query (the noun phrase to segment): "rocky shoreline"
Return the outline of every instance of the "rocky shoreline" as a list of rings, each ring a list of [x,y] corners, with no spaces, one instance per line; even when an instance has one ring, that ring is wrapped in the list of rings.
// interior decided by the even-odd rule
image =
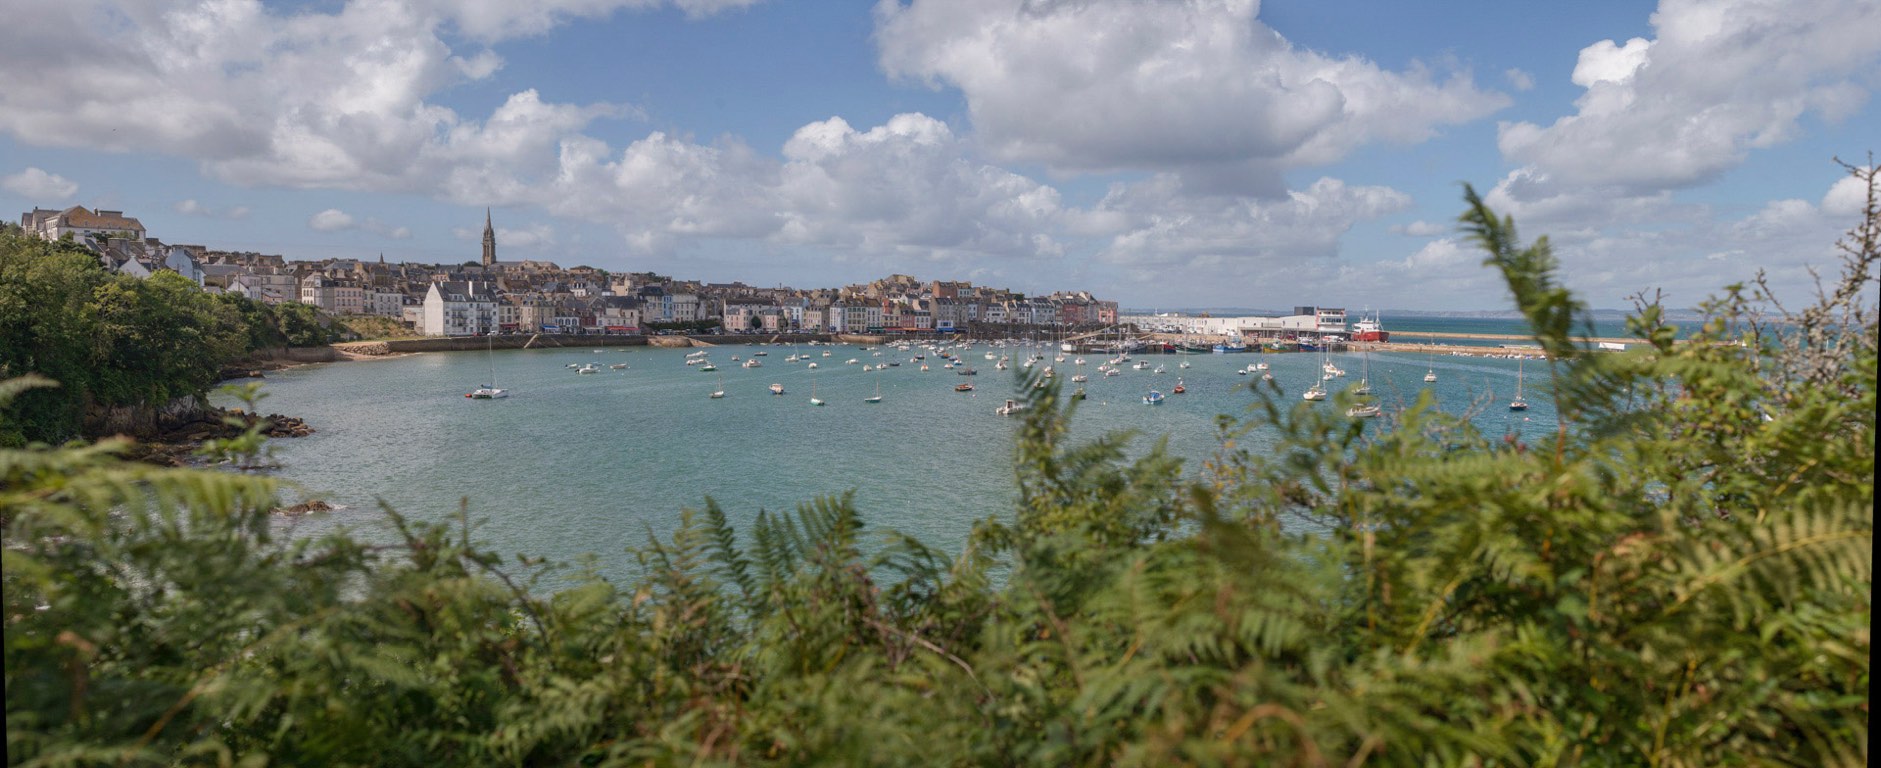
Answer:
[[[135,443],[128,455],[131,459],[161,466],[186,466],[199,458],[194,455],[206,440],[231,438],[241,435],[257,423],[265,420],[269,426],[262,433],[270,438],[304,437],[316,431],[299,418],[276,414],[263,417],[235,410],[217,411],[212,409],[204,411],[190,420],[170,425],[152,439]],[[238,423],[227,421],[232,416]]]

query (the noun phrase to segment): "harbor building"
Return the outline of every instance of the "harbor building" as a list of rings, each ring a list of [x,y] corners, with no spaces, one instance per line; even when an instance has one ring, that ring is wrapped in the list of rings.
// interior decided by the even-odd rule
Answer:
[[[1120,322],[1133,324],[1143,331],[1235,339],[1248,343],[1278,342],[1285,343],[1339,343],[1349,340],[1346,309],[1335,307],[1295,306],[1291,314],[1276,316],[1239,316],[1221,317],[1172,313],[1120,316]]]

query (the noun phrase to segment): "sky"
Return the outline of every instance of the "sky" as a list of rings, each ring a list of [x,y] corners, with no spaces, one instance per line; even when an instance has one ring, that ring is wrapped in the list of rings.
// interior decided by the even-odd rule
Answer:
[[[1138,308],[1342,306],[1432,311],[1507,309],[1508,293],[1456,227],[1466,182],[1530,237],[1549,235],[1565,282],[1594,307],[1628,307],[1627,296],[1658,289],[1671,307],[1690,307],[1761,271],[1791,304],[1809,298],[1811,266],[1833,271],[1836,238],[1856,223],[1866,194],[1833,159],[1864,166],[1881,140],[1881,4],[1872,0],[1679,0],[1575,3],[1181,0],[530,0],[18,0],[0,42],[0,211],[83,206],[125,211],[165,242],[282,254],[292,259],[363,258],[442,263],[477,260],[486,208],[496,225],[500,256],[765,286],[834,287],[899,273],[1039,292],[1082,290]]]

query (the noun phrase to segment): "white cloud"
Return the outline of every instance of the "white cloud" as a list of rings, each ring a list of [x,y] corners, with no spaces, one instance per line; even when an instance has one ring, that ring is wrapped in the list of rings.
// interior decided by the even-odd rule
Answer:
[[[1663,0],[1652,18],[1656,38],[1597,42],[1582,50],[1571,79],[1586,90],[1576,102],[1577,112],[1544,126],[1523,122],[1501,124],[1497,143],[1505,158],[1532,165],[1564,183],[1648,192],[1703,183],[1738,165],[1750,150],[1789,141],[1801,132],[1800,120],[1810,113],[1833,122],[1854,113],[1869,95],[1863,82],[1881,57],[1881,5],[1868,0]]]
[[[1397,225],[1390,228],[1393,233],[1416,237],[1431,237],[1445,234],[1451,232],[1453,228],[1448,226],[1438,224],[1421,220],[1417,220],[1405,225]]]
[[[350,229],[356,224],[353,216],[337,209],[327,209],[314,214],[308,221],[309,228],[319,231],[329,232]]]
[[[1176,275],[1189,282],[1245,285],[1256,276],[1282,270],[1290,274],[1317,261],[1329,260],[1338,255],[1340,237],[1356,223],[1406,208],[1411,198],[1389,187],[1351,187],[1336,179],[1323,178],[1278,200],[1190,193],[1174,175],[1161,175],[1139,184],[1118,186],[1091,211],[1071,214],[1099,221],[1084,228],[1091,232],[1108,228],[1114,232],[1096,258],[1122,268],[1133,281],[1154,281]]]
[[[1867,188],[1860,180],[1851,175],[1843,178],[1835,183],[1825,195],[1820,204],[1823,211],[1833,216],[1846,217],[1852,219],[1862,214],[1867,204]]]
[[[1514,90],[1526,92],[1533,89],[1535,85],[1533,74],[1518,68],[1511,68],[1504,71],[1504,76]]]
[[[410,238],[411,233],[408,227],[391,225],[370,216],[362,220],[337,209],[327,209],[313,215],[308,222],[308,227],[317,231],[330,232],[349,230],[357,230],[372,233],[388,239],[401,240]]]
[[[217,209],[206,206],[193,199],[185,199],[173,205],[173,209],[178,213],[191,216],[237,220],[244,219],[250,214],[250,209],[245,206],[237,206],[227,209]]]
[[[75,195],[78,189],[78,184],[61,176],[47,172],[37,167],[29,167],[19,172],[0,179],[0,187],[23,197],[52,201],[69,199]]]
[[[31,24],[0,25],[0,71],[35,72],[0,91],[0,131],[27,144],[166,154],[198,160],[209,175],[235,183],[430,193],[487,178],[525,177],[536,168],[552,166],[558,141],[599,118],[638,115],[632,108],[609,104],[571,105],[543,102],[534,91],[518,92],[485,119],[460,115],[431,101],[435,93],[466,81],[488,78],[503,60],[487,49],[460,57],[446,41],[452,28],[483,41],[540,33],[559,20],[659,4],[616,0],[555,0],[528,4],[481,0],[398,3],[352,0],[331,11],[271,9],[254,0],[163,0],[129,5],[109,0],[73,0],[36,9]],[[126,114],[138,115],[138,130],[121,130]]]
[[[976,136],[999,159],[1040,163],[1066,171],[1130,169],[1189,173],[1191,183],[1278,192],[1280,169],[1336,161],[1358,146],[1375,141],[1416,142],[1429,138],[1439,126],[1473,120],[1505,105],[1506,97],[1476,88],[1466,73],[1439,73],[1421,65],[1394,73],[1358,57],[1337,58],[1296,48],[1257,19],[1253,0],[1194,0],[1154,3],[1032,3],[1021,0],[915,0],[910,6],[891,0],[877,6],[877,36],[883,68],[891,74],[958,88],[966,99]]]

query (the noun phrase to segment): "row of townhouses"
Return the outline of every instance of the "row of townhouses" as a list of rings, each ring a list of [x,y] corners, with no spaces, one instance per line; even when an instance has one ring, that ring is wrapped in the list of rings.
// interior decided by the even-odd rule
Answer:
[[[95,251],[108,269],[142,277],[164,269],[184,275],[207,291],[235,293],[267,303],[300,302],[334,315],[380,316],[400,320],[421,334],[437,336],[543,332],[638,333],[665,325],[715,322],[729,332],[811,332],[856,333],[954,331],[977,325],[1074,327],[1117,322],[1117,304],[1077,291],[1034,296],[957,281],[923,281],[904,275],[833,289],[760,288],[739,283],[708,283],[680,280],[648,272],[611,273],[585,266],[565,268],[543,260],[497,260],[494,229],[486,212],[482,261],[443,265],[345,259],[294,262],[277,255],[212,250],[199,245],[167,245],[146,235],[142,224],[118,211],[93,211],[77,206],[62,210],[37,209],[22,216],[21,227],[48,240],[68,236]]]

